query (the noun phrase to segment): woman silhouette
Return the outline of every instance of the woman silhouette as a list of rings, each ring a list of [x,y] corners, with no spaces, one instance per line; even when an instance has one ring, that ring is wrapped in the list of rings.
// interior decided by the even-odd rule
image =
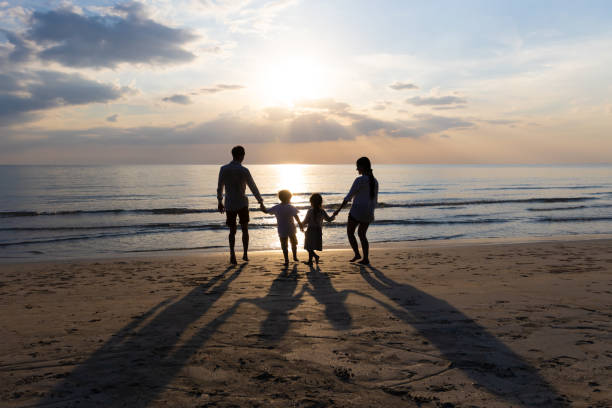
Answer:
[[[348,215],[347,232],[349,242],[354,252],[354,256],[349,262],[354,262],[361,259],[358,263],[366,265],[369,264],[369,243],[366,235],[369,225],[374,219],[374,212],[377,204],[378,188],[378,182],[373,174],[370,160],[366,157],[361,157],[356,161],[357,170],[361,176],[356,178],[349,192],[338,209],[334,213],[335,217],[348,202],[352,200],[352,205]],[[359,252],[357,241],[354,235],[356,228],[361,243],[363,254],[363,260]]]

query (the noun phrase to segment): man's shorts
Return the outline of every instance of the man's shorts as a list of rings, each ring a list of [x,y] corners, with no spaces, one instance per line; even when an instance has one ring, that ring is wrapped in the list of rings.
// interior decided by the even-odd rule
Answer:
[[[236,219],[238,215],[240,225],[247,225],[250,219],[249,216],[249,211],[248,207],[245,207],[236,211],[232,211],[226,210],[226,225],[230,227],[237,227]]]

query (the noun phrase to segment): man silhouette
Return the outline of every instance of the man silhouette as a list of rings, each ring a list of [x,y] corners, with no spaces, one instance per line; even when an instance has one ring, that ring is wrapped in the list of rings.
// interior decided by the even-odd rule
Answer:
[[[245,156],[245,149],[241,146],[235,146],[231,151],[233,160],[220,168],[217,191],[218,205],[218,209],[220,213],[226,213],[226,223],[230,230],[229,238],[230,254],[230,263],[237,264],[234,247],[237,228],[236,218],[238,217],[242,230],[243,254],[243,260],[248,261],[248,253],[249,236],[248,229],[249,215],[248,200],[245,193],[247,185],[261,206],[263,205],[263,201],[256,185],[248,169],[241,164]],[[225,206],[223,203],[223,191],[225,188]]]

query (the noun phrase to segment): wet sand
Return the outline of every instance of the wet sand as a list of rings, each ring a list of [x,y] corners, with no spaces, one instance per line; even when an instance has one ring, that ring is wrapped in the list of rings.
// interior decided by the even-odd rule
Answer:
[[[299,263],[283,268],[280,252],[253,253],[250,262],[229,268],[226,255],[211,254],[132,259],[0,265],[0,406],[5,407],[406,407],[611,407],[612,401],[612,239],[539,243],[413,247],[401,244],[372,250],[372,268],[347,263],[349,251],[324,251],[319,269]]]

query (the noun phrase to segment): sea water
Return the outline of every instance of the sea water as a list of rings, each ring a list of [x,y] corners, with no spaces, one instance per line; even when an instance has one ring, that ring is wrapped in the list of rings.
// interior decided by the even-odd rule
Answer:
[[[172,251],[197,252],[226,250],[228,233],[224,215],[217,213],[216,193],[219,165],[128,165],[122,166],[0,166],[0,257],[1,261],[64,259],[110,257],[129,254],[142,255]],[[522,166],[456,165],[378,165],[373,169],[380,185],[379,204],[367,235],[372,242],[431,240],[451,240],[461,238],[511,238],[612,233],[612,166]],[[276,193],[281,189],[288,189],[294,193],[292,201],[303,218],[309,206],[309,195],[314,192],[322,193],[325,207],[331,213],[341,202],[357,174],[355,165],[251,165],[244,163],[250,170],[268,207],[278,203]],[[247,190],[251,209],[250,249],[279,249],[274,218],[259,211],[256,201]],[[335,222],[324,226],[323,247],[348,246],[345,232],[348,208],[340,214]],[[240,231],[236,248],[241,249]],[[298,232],[298,240],[303,243],[303,234]]]

